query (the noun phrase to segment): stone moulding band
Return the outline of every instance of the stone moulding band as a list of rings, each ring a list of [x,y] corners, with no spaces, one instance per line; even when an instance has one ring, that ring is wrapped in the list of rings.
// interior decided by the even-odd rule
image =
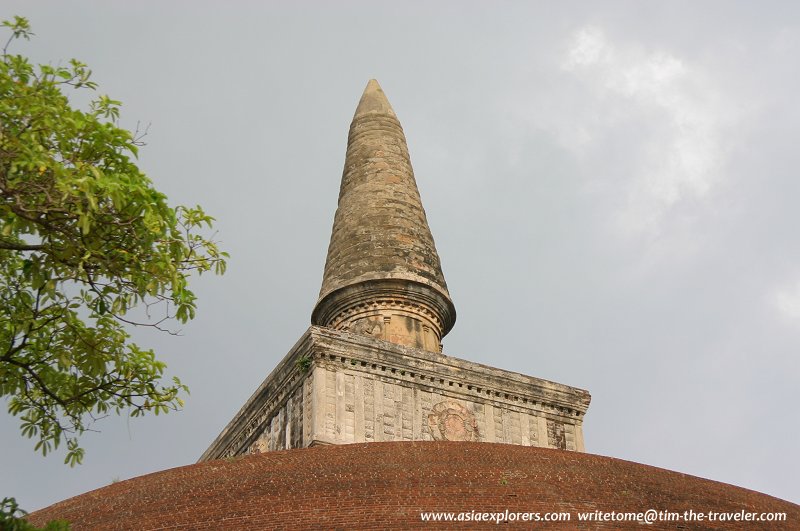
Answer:
[[[312,314],[312,324],[337,328],[354,316],[369,310],[386,309],[395,309],[408,310],[426,319],[440,341],[453,327],[456,316],[455,309],[450,299],[435,288],[426,284],[410,280],[389,278],[381,278],[367,280],[340,288],[325,295],[317,304]]]
[[[316,353],[313,356],[312,366],[349,369],[380,375],[391,375],[387,378],[412,383],[423,382],[437,383],[445,388],[437,387],[437,391],[444,394],[451,394],[456,398],[478,398],[484,400],[489,398],[503,406],[511,406],[515,404],[525,404],[519,410],[532,408],[544,414],[550,414],[569,419],[581,419],[586,411],[565,405],[555,393],[541,390],[534,397],[532,393],[527,396],[521,393],[510,393],[493,386],[480,385],[468,382],[466,378],[461,380],[447,377],[429,371],[421,370],[413,371],[405,367],[383,361],[377,362],[355,356],[343,356],[338,354]],[[447,393],[447,388],[456,388],[460,390]]]

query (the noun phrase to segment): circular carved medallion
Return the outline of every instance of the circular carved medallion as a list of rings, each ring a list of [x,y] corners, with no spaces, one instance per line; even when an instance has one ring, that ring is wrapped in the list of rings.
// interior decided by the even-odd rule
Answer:
[[[479,441],[479,434],[476,420],[473,414],[460,404],[454,401],[447,400],[438,403],[434,405],[428,417],[428,423],[434,440],[463,441]]]

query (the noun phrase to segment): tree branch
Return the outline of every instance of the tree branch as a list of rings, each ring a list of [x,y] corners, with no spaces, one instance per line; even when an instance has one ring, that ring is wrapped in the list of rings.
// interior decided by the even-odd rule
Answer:
[[[44,245],[38,244],[16,244],[0,240],[0,249],[10,250],[17,251],[36,251],[44,249]]]

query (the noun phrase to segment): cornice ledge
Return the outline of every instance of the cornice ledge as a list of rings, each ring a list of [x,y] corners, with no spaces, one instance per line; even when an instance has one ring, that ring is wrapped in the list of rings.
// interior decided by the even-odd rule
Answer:
[[[563,384],[454,357],[396,344],[379,339],[334,329],[312,326],[310,331],[315,338],[314,345],[315,355],[319,344],[327,355],[336,352],[338,356],[369,365],[373,364],[394,365],[397,370],[409,370],[409,360],[416,366],[415,372],[423,373],[427,376],[444,377],[467,386],[479,386],[484,390],[491,391],[491,396],[515,395],[530,402],[547,402],[559,407],[574,410],[582,417],[588,409],[592,397],[588,391]],[[344,343],[360,348],[343,348],[336,343]],[[391,360],[392,356],[398,356],[397,360]]]

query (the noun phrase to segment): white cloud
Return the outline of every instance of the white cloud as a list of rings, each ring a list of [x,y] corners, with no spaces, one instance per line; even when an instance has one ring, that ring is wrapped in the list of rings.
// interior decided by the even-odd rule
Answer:
[[[720,179],[720,166],[726,155],[723,128],[734,115],[722,92],[716,89],[703,73],[678,56],[664,51],[643,49],[640,45],[614,43],[597,27],[584,27],[573,34],[569,48],[560,66],[579,80],[586,92],[600,106],[591,121],[563,126],[558,133],[563,144],[580,156],[599,158],[593,166],[604,164],[602,142],[622,126],[633,127],[632,132],[644,132],[640,139],[633,135],[630,140],[630,159],[634,161],[627,176],[627,197],[618,219],[622,228],[633,233],[658,232],[660,221],[671,208],[683,199],[703,198]]]
[[[800,280],[793,284],[784,287],[775,291],[773,297],[773,302],[776,307],[785,318],[792,320],[800,320]]]
[[[567,55],[567,58],[563,66],[569,69],[579,66],[595,64],[601,62],[603,54],[608,48],[606,44],[604,35],[599,29],[591,27],[585,27],[578,31],[574,36],[574,41],[572,46]]]

